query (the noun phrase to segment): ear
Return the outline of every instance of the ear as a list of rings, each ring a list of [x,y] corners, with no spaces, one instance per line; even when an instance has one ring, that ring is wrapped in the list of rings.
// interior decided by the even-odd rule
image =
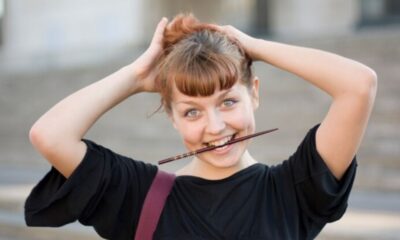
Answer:
[[[257,76],[256,75],[253,79],[253,85],[251,91],[251,99],[253,107],[253,110],[256,110],[258,108],[259,104],[259,80]]]

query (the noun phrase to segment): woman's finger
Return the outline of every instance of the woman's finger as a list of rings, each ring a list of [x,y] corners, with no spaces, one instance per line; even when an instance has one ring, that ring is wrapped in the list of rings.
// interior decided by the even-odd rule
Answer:
[[[153,36],[153,40],[151,41],[156,41],[161,40],[162,37],[166,26],[168,22],[168,19],[165,17],[163,17],[158,24],[156,28],[155,32]]]

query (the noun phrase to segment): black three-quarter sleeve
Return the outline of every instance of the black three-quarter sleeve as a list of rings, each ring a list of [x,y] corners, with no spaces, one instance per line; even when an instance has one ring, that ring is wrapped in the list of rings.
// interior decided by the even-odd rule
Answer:
[[[135,231],[145,197],[157,170],[156,166],[137,161],[115,153],[108,149],[88,140],[83,140],[87,146],[87,151],[83,160],[68,179],[62,176],[56,169],[52,168],[34,188],[28,197],[25,204],[25,219],[28,226],[60,226],[78,220],[83,224],[92,226],[101,237],[108,239],[132,239]]]
[[[298,204],[300,209],[304,215],[303,224],[308,225],[307,228],[311,230],[311,235],[316,235],[326,223],[338,220],[346,212],[348,198],[354,181],[357,163],[355,155],[345,174],[340,181],[335,178],[316,149],[316,132],[319,126],[319,124],[311,128],[293,155],[289,159],[287,163],[292,175]]]

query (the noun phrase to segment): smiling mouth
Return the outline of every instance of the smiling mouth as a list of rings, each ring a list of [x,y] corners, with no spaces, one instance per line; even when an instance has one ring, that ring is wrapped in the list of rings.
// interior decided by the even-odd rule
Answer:
[[[216,148],[222,147],[226,145],[235,138],[236,134],[232,134],[234,135],[229,136],[217,141],[214,141],[205,143],[203,144],[207,147],[218,147]]]

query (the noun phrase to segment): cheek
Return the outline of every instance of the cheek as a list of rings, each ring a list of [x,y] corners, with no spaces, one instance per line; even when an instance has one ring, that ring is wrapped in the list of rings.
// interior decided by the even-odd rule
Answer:
[[[189,150],[192,146],[196,145],[197,148],[198,143],[201,142],[203,128],[202,127],[202,123],[199,121],[188,121],[186,120],[182,117],[175,111],[173,111],[171,116],[170,116],[172,121],[175,128],[178,132],[181,137],[183,142]]]
[[[247,129],[251,131],[253,131],[255,127],[254,114],[254,113],[252,109],[253,108],[243,107],[238,109],[227,119],[230,119],[230,125],[235,128],[240,129]]]
[[[194,122],[179,122],[181,123],[177,124],[177,129],[184,142],[187,147],[189,147],[193,145],[198,145],[202,140],[202,136],[203,128],[201,124],[202,123]]]

